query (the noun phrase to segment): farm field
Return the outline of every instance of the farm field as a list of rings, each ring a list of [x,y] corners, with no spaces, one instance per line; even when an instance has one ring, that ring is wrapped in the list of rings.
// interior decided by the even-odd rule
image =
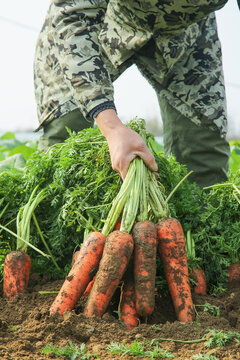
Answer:
[[[0,309],[0,360],[93,359],[109,360],[126,359],[228,360],[240,360],[240,288],[239,269],[230,282],[230,264],[240,264],[240,141],[231,142],[230,174],[227,183],[213,185],[204,191],[189,182],[186,168],[175,161],[174,157],[166,158],[162,151],[162,146],[155,142],[151,134],[145,134],[158,163],[159,171],[158,178],[153,184],[162,197],[154,203],[149,201],[145,219],[150,219],[152,224],[159,224],[161,219],[168,217],[179,219],[185,237],[188,274],[195,269],[204,269],[206,277],[207,294],[196,294],[196,278],[189,275],[193,301],[194,319],[188,322],[179,322],[169,291],[159,239],[157,256],[150,266],[149,274],[156,271],[154,296],[155,304],[153,313],[147,317],[139,317],[137,326],[129,331],[121,318],[121,304],[123,300],[123,282],[121,278],[102,318],[85,316],[87,297],[83,295],[71,310],[67,310],[62,317],[56,312],[50,316],[50,308],[71,267],[72,255],[92,231],[99,231],[106,235],[112,232],[119,219],[125,232],[134,234],[133,225],[114,202],[122,190],[122,182],[117,174],[112,171],[106,142],[96,129],[90,129],[79,135],[73,133],[65,144],[54,147],[46,154],[37,151],[37,141],[19,141],[13,134],[9,133],[0,138]],[[17,249],[21,249],[29,254],[32,263],[29,284],[25,290],[9,301],[3,293],[4,260],[7,254]],[[142,130],[142,122],[134,119],[129,126]],[[144,207],[139,207],[133,219],[142,219]],[[131,171],[135,175],[141,166],[138,159]],[[136,196],[151,199],[151,193],[140,193]],[[162,205],[162,210],[156,210],[155,204]],[[150,185],[152,175],[146,175]],[[114,207],[113,217],[108,217]],[[94,138],[95,147],[90,146]],[[129,202],[125,200],[125,207],[129,206]]]
[[[179,360],[207,359],[232,360],[240,360],[240,338],[226,339],[229,332],[240,333],[240,281],[234,281],[226,292],[214,297],[210,296],[195,295],[193,300],[197,311],[196,320],[192,323],[182,323],[176,320],[174,310],[169,295],[163,296],[156,294],[156,304],[154,313],[149,317],[147,325],[143,320],[138,327],[132,330],[127,330],[118,320],[115,311],[117,307],[113,300],[102,319],[93,318],[89,319],[85,318],[82,312],[84,304],[84,299],[78,302],[75,310],[65,314],[63,318],[58,314],[49,317],[49,308],[55,296],[54,294],[40,294],[39,291],[56,291],[60,289],[63,280],[50,281],[36,274],[32,274],[27,292],[21,295],[17,301],[7,302],[0,294],[0,306],[2,310],[0,316],[0,360],[43,360],[55,358],[53,353],[47,354],[42,354],[42,349],[51,344],[56,348],[69,346],[69,341],[80,349],[81,344],[85,344],[87,352],[84,356],[97,353],[99,359],[103,360],[118,359],[166,359],[171,358]],[[219,330],[226,335],[221,340],[226,341],[225,345],[219,346],[214,343],[214,338],[210,331],[214,329]],[[126,355],[112,353],[108,348],[115,349],[112,343],[125,344],[130,349]],[[150,355],[157,348],[162,352],[158,355]],[[76,359],[71,355],[56,358],[69,359]],[[77,359],[94,359],[94,357],[83,357]],[[136,349],[136,342],[140,349],[138,355]],[[131,347],[134,354],[134,343],[136,356],[131,354]],[[170,339],[166,341],[158,340],[159,338]],[[143,344],[145,351],[141,350]],[[203,304],[209,304],[204,308]]]

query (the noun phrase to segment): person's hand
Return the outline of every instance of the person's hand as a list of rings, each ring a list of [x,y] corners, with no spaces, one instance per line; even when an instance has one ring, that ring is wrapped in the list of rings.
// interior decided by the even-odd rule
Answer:
[[[157,171],[157,165],[153,155],[146,145],[141,136],[134,131],[126,127],[120,120],[114,110],[110,109],[102,111],[98,114],[95,120],[100,129],[101,133],[106,137],[108,144],[110,153],[112,168],[119,173],[123,180],[125,178],[127,173],[130,162],[137,156],[141,157],[147,166],[153,171]]]

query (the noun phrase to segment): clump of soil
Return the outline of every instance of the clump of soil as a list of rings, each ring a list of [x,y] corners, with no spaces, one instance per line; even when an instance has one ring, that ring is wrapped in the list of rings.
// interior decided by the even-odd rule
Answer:
[[[83,314],[85,299],[80,300],[73,311],[65,313],[64,318],[57,314],[50,316],[49,309],[54,299],[57,294],[40,294],[39,291],[59,291],[63,281],[49,281],[45,278],[32,273],[28,290],[17,299],[10,303],[2,296],[2,289],[0,289],[0,359],[29,360],[42,360],[54,358],[53,355],[43,355],[42,348],[50,343],[56,347],[65,346],[70,342],[79,346],[84,342],[89,352],[98,354],[99,358],[105,360],[120,359],[137,359],[137,357],[127,355],[122,357],[118,355],[112,355],[106,348],[111,342],[131,344],[135,341],[142,342],[160,338],[188,341],[202,339],[209,329],[240,332],[240,281],[233,281],[226,291],[215,297],[208,295],[204,296],[198,295],[192,296],[197,310],[197,316],[194,322],[185,324],[177,321],[169,294],[156,294],[155,312],[145,322],[143,318],[138,327],[133,330],[128,330],[117,320],[117,303],[114,299],[101,319],[97,318],[85,318]],[[205,346],[206,340],[196,343],[189,343],[159,340],[159,345],[164,349],[173,353],[178,360],[192,360],[195,354],[210,354],[220,360],[240,360],[240,343],[233,342],[221,347],[216,347],[209,349]],[[219,307],[220,313],[219,317],[210,313],[201,306],[207,303]]]

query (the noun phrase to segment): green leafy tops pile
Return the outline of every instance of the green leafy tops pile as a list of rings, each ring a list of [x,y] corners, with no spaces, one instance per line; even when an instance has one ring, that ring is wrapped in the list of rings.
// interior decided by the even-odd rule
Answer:
[[[38,150],[34,151],[23,170],[11,168],[0,173],[0,224],[10,229],[16,233],[16,219],[21,207],[26,205],[37,185],[39,193],[44,189],[44,198],[38,205],[34,212],[38,224],[56,262],[61,270],[57,270],[51,259],[42,256],[30,248],[28,250],[32,260],[32,271],[45,272],[54,277],[64,276],[70,267],[69,260],[75,247],[80,245],[88,232],[94,230],[101,231],[114,201],[122,185],[122,181],[118,174],[112,170],[107,142],[96,127],[81,131],[77,134],[69,133],[69,139],[62,144],[58,144],[51,147],[46,154]],[[204,264],[209,271],[211,252],[216,250],[214,238],[219,236],[220,229],[214,232],[213,222],[223,218],[222,230],[225,223],[229,222],[229,238],[235,239],[239,218],[235,215],[239,211],[239,207],[232,195],[224,200],[224,192],[230,192],[230,187],[214,188],[207,193],[203,192],[196,184],[192,184],[186,179],[177,189],[167,204],[172,216],[177,218],[181,223],[186,234],[190,229],[196,244],[196,256],[204,257]],[[146,131],[144,119],[133,119],[126,125],[141,134],[154,154],[158,167],[158,182],[163,185],[162,191],[166,198],[187,173],[186,167],[178,163],[173,156],[166,158],[161,148],[155,140],[153,135]],[[5,252],[16,247],[16,239],[4,230],[0,230],[0,263],[2,263]],[[32,221],[30,232],[30,242],[41,250],[46,251],[34,221]],[[213,212],[211,206],[214,196],[218,197],[218,191],[222,191],[222,206],[218,207],[218,212]],[[207,275],[213,284],[217,284],[214,266],[211,270],[213,275]],[[233,180],[238,186],[240,176],[238,172]],[[228,249],[224,256],[230,263]],[[226,232],[221,232],[227,243]],[[220,216],[214,220],[216,213]],[[225,218],[221,212],[225,212]]]

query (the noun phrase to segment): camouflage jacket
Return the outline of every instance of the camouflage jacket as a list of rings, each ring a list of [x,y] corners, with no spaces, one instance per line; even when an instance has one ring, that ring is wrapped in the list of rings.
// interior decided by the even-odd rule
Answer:
[[[113,88],[112,84],[114,69],[120,67],[152,38],[162,53],[168,48],[169,39],[178,36],[178,50],[175,55],[168,56],[165,53],[165,61],[169,67],[180,58],[186,47],[191,45],[194,40],[194,30],[190,25],[195,23],[210,13],[224,6],[227,0],[145,0],[71,0],[67,1],[57,0],[51,0],[47,15],[36,45],[34,68],[35,93],[40,124],[44,122],[63,115],[77,108],[87,117],[92,110],[104,103],[113,103]],[[186,36],[180,37],[177,35],[184,33],[186,29],[190,29]],[[191,41],[185,39],[190,37]]]

